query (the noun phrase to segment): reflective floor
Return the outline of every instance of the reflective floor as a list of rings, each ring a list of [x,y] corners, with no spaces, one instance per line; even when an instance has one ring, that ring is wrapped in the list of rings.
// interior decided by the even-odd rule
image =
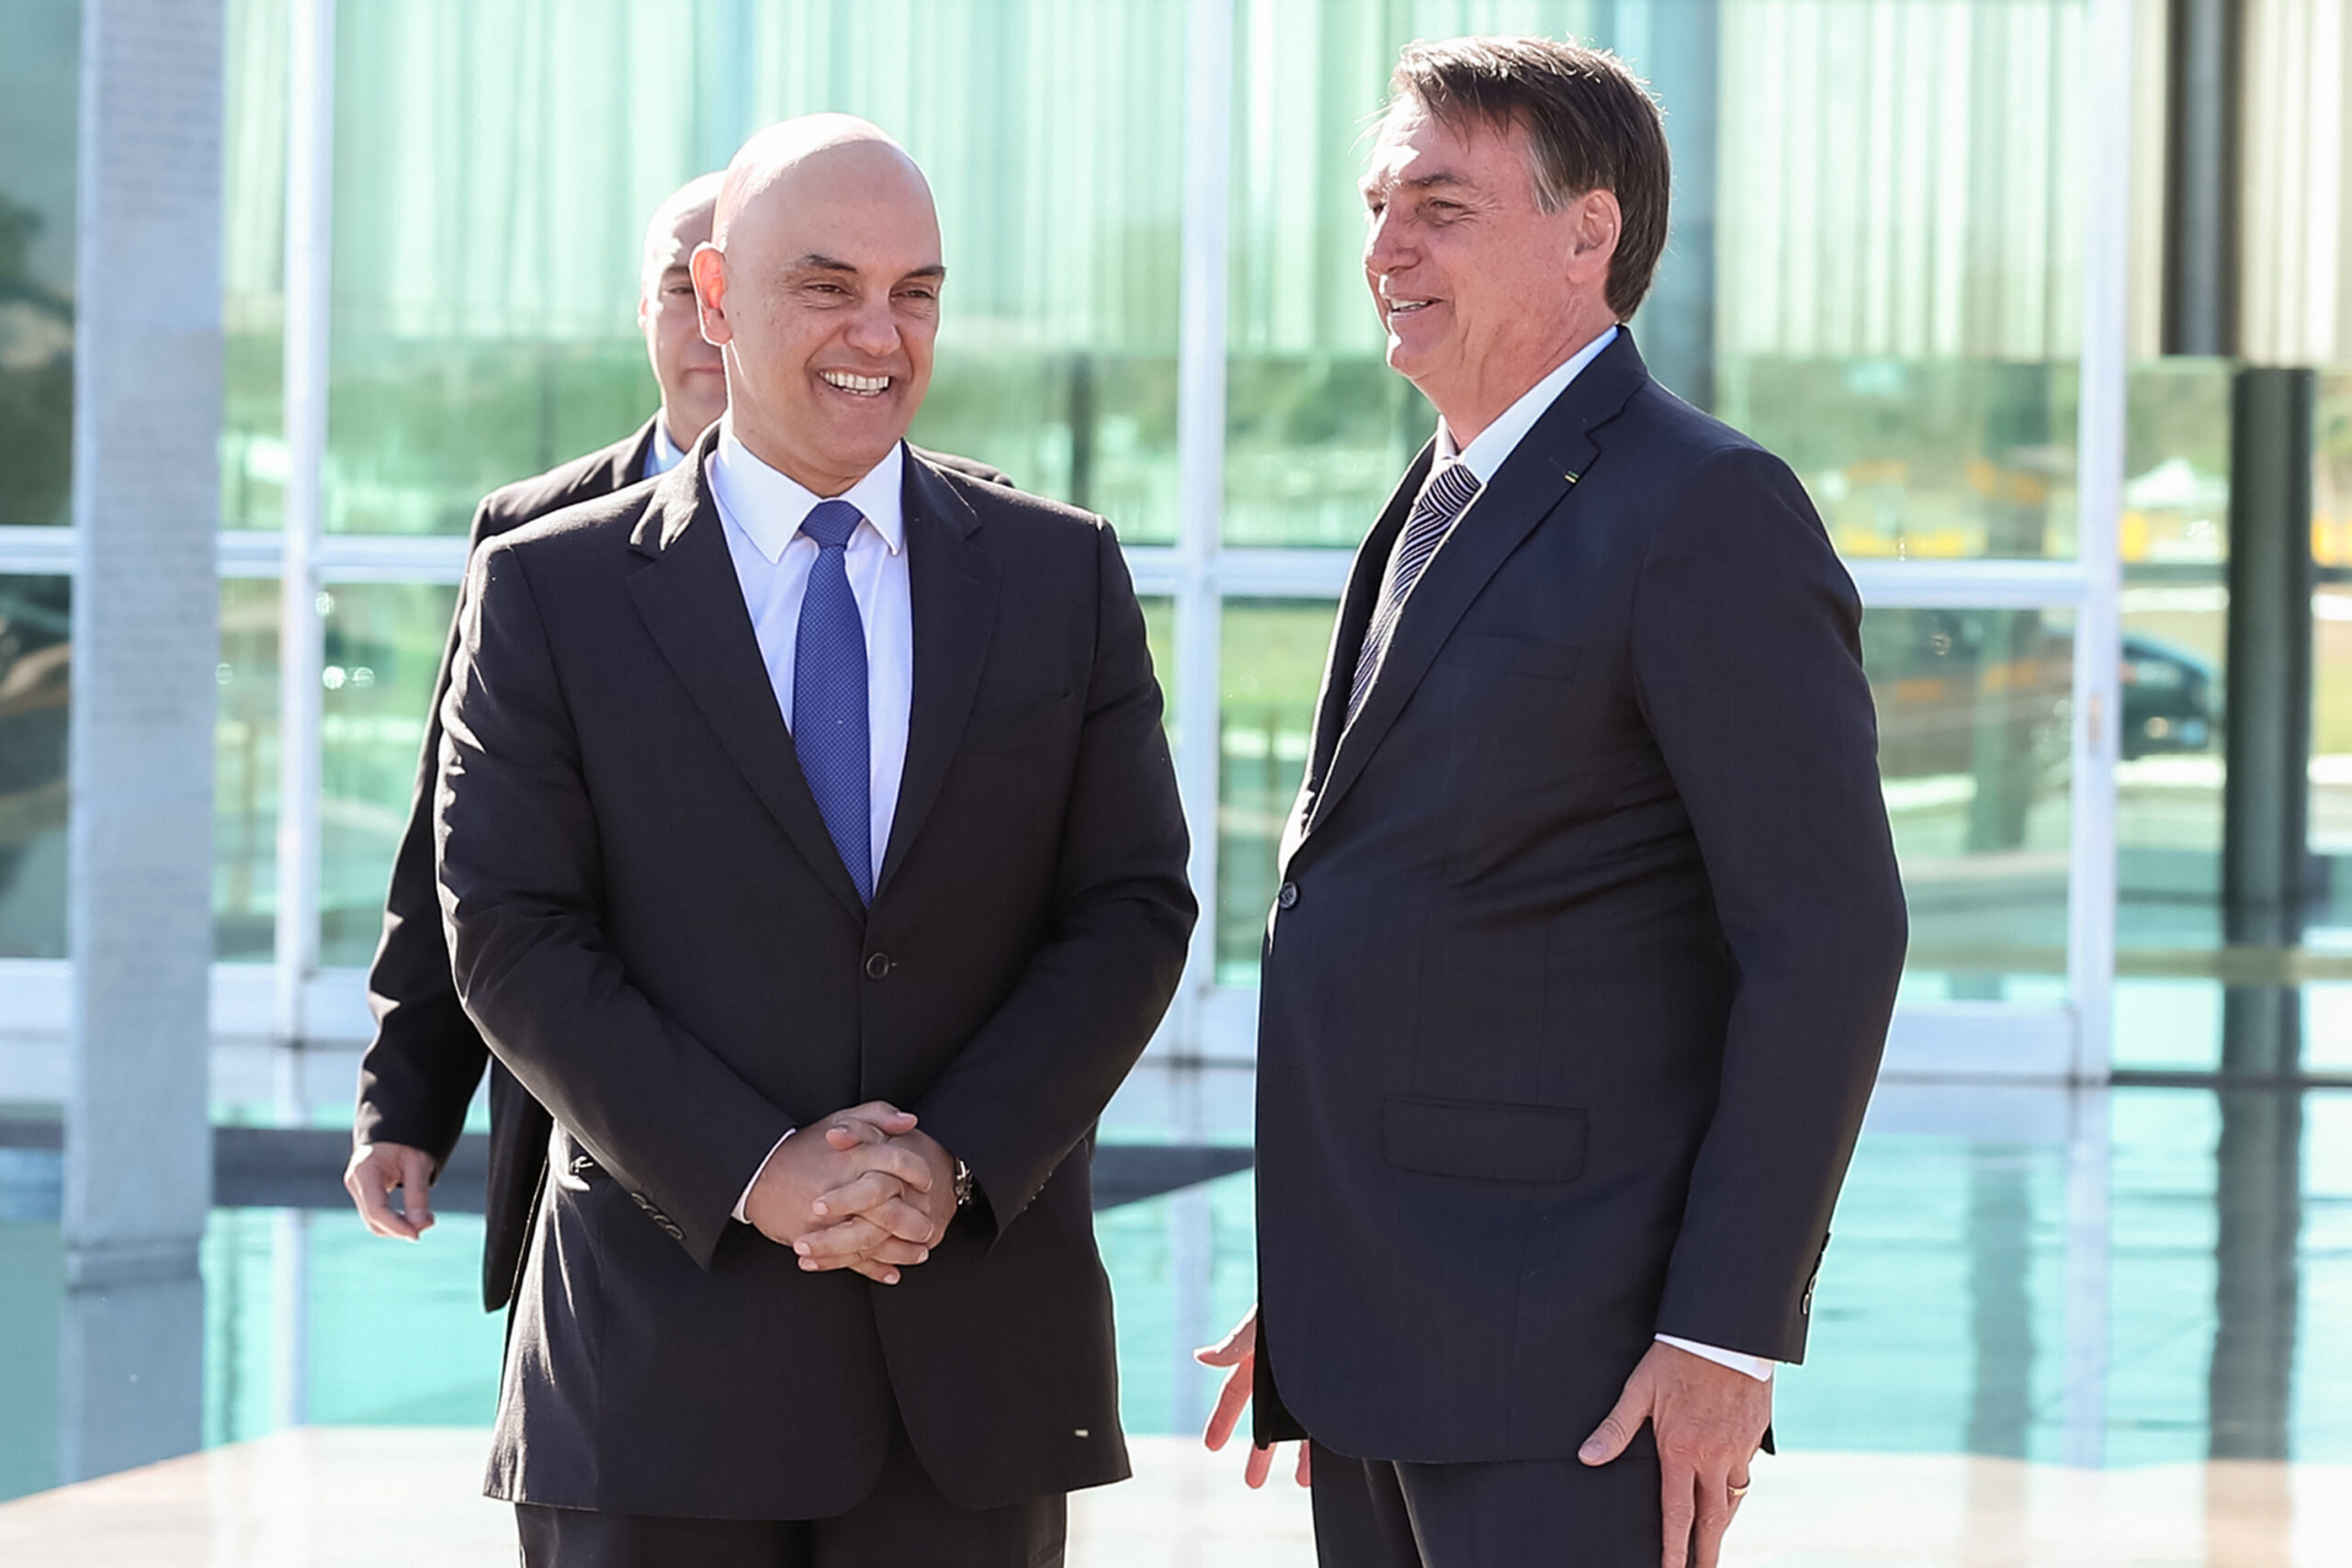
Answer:
[[[1794,1492],[1827,1500],[1866,1473],[1877,1497],[1915,1495],[1958,1556],[1872,1554],[1866,1539],[1784,1533],[1786,1562],[2204,1562],[2196,1556],[2105,1555],[2097,1532],[2064,1536],[2069,1510],[2112,1508],[2119,1530],[2156,1503],[2269,1518],[2275,1548],[2243,1562],[2299,1562],[2289,1538],[2320,1516],[2301,1497],[2335,1467],[2352,1467],[2352,1089],[2148,1086],[2090,1090],[1892,1083],[1881,1089],[1840,1208],[1821,1285],[1809,1364],[1783,1372],[1776,1420]],[[206,1438],[216,1445],[262,1437],[296,1412],[329,1426],[479,1427],[492,1411],[502,1327],[472,1303],[481,1222],[449,1216],[415,1247],[372,1239],[348,1213],[220,1210],[206,1241]],[[1197,1427],[1214,1386],[1187,1353],[1238,1317],[1252,1292],[1250,1177],[1245,1173],[1102,1213],[1099,1231],[1116,1292],[1126,1418],[1132,1433],[1177,1437]],[[0,1149],[0,1497],[37,1491],[57,1481],[57,1351],[62,1281],[54,1153]],[[1246,1068],[1152,1066],[1138,1073],[1105,1119],[1106,1140],[1246,1142],[1251,1086]],[[1962,1539],[1997,1515],[2012,1535],[1986,1556]],[[1761,1542],[1780,1503],[1756,1508],[1744,1529]],[[458,1439],[465,1486],[479,1455],[479,1435]]]
[[[2333,1568],[2352,1531],[2352,1469],[2249,1461],[2091,1470],[1974,1457],[1806,1452],[1758,1461],[1753,1489],[1724,1547],[1725,1568]],[[287,1432],[0,1506],[0,1562],[65,1568],[411,1568],[419,1562],[486,1568],[513,1562],[515,1539],[508,1510],[471,1495],[482,1447],[479,1430],[446,1427],[316,1427]],[[1235,1476],[1232,1456],[1208,1456],[1186,1438],[1136,1438],[1132,1482],[1075,1495],[1070,1517],[1070,1568],[1307,1568],[1314,1559],[1306,1501],[1293,1486],[1250,1493]],[[392,1532],[360,1525],[396,1511],[401,1527]]]

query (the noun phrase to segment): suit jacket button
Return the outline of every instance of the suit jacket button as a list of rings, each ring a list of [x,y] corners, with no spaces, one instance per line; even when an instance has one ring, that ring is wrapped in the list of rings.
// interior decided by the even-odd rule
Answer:
[[[864,967],[867,978],[878,981],[884,978],[893,966],[892,962],[884,953],[876,952],[870,954],[865,961]]]
[[[1295,907],[1298,901],[1299,892],[1295,882],[1285,881],[1280,886],[1276,900],[1278,908],[1286,910]]]

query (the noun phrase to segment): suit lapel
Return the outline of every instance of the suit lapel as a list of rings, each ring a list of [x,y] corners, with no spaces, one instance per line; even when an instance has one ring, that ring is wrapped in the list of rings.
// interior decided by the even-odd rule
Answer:
[[[655,424],[662,417],[658,408],[655,414],[642,424],[634,434],[610,448],[607,493],[626,488],[647,477],[649,462],[654,443]]]
[[[1346,702],[1353,668],[1374,613],[1386,563],[1432,460],[1434,441],[1424,446],[1406,472],[1354,557],[1337,616],[1317,705],[1306,769],[1297,802],[1286,818],[1277,863],[1284,868],[1316,815],[1345,719]]]
[[[865,911],[808,787],[751,625],[716,505],[703,479],[702,464],[717,437],[707,434],[687,459],[662,479],[638,525],[631,544],[651,561],[628,579],[628,588],[648,630],[729,755],[819,877],[854,916]]]
[[[907,854],[944,783],[966,727],[986,660],[995,618],[1000,573],[995,558],[971,542],[980,522],[969,503],[920,456],[907,452],[902,490],[913,641],[913,669],[910,725],[901,785],[876,889],[877,900]]]
[[[1386,652],[1382,670],[1354,723],[1339,735],[1329,774],[1299,836],[1303,840],[1326,819],[1356,780],[1463,617],[1504,562],[1542,522],[1564,502],[1600,450],[1590,432],[1614,417],[1647,376],[1628,332],[1621,328],[1620,336],[1576,378],[1540,418],[1464,512],[1416,584]],[[1329,690],[1318,731],[1333,718]],[[1347,682],[1327,671],[1327,682],[1345,690]],[[1385,515],[1381,527],[1394,536]]]

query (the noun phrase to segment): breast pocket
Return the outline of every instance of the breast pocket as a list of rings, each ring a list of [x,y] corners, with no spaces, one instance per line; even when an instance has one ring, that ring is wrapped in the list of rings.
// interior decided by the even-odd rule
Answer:
[[[1539,681],[1564,682],[1574,679],[1582,651],[1578,646],[1526,638],[1464,633],[1450,638],[1442,656],[1445,663],[1488,673],[1521,676]]]
[[[975,711],[967,723],[963,748],[973,752],[996,753],[1022,750],[1042,746],[1063,734],[1069,726],[1077,694],[1070,691],[1047,699],[1021,702]]]

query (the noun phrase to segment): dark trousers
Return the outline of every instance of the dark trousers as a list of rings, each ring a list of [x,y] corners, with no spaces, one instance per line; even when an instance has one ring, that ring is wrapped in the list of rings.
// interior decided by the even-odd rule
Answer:
[[[1064,1560],[1068,1500],[1060,1494],[994,1509],[966,1510],[944,1497],[924,1470],[899,1427],[873,1494],[846,1514],[807,1521],[751,1521],[614,1514],[520,1504],[515,1506],[526,1568],[1059,1568]]]
[[[1576,1461],[1430,1464],[1353,1459],[1316,1443],[1312,1454],[1312,1510],[1320,1568],[1656,1568],[1662,1556],[1661,1481],[1657,1456],[1632,1452],[1597,1470]]]

